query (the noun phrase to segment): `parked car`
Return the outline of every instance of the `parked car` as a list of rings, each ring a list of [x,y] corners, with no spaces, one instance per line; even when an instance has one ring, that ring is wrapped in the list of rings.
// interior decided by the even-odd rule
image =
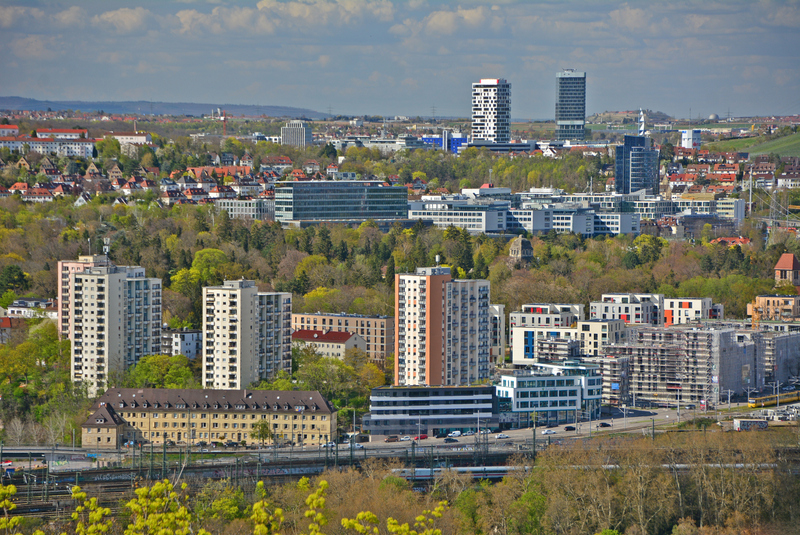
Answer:
[[[473,431],[468,431],[463,433],[463,436],[472,436],[476,433]]]
[[[416,437],[415,435],[414,440],[421,440],[429,438],[427,434],[422,434],[417,436]]]
[[[481,429],[480,433],[483,434],[489,434],[491,433],[490,429],[486,428],[482,429]]]
[[[440,439],[441,438],[446,438],[447,436],[447,434],[443,432],[441,432],[434,435],[434,438]]]
[[[401,441],[410,441],[412,440],[410,436],[404,436],[399,439]]]
[[[461,436],[461,432],[456,430],[457,431],[453,431],[446,436],[450,437],[459,437]]]
[[[235,448],[239,446],[239,443],[238,443],[234,441],[227,441],[229,442],[225,442],[224,446],[227,448]]]
[[[551,429],[546,429],[541,433],[544,435],[553,435],[557,432]]]
[[[566,431],[574,431],[577,429],[573,426],[567,426],[563,429]]]
[[[612,425],[606,422],[600,422],[599,427],[605,428],[612,427]]]
[[[456,443],[459,441],[456,439],[451,437],[447,437],[444,439],[444,443]]]
[[[509,438],[508,434],[500,433],[496,435],[496,439],[505,439]]]
[[[396,435],[390,435],[385,438],[384,442],[388,443],[391,442],[398,442],[399,440],[398,436]]]
[[[338,445],[334,442],[329,442],[327,443],[322,445],[323,448],[336,448],[337,446]]]

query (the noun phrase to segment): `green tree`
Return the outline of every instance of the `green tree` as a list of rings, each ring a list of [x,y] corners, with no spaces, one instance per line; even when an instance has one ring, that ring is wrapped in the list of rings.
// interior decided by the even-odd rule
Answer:
[[[135,365],[127,370],[124,380],[127,387],[134,388],[191,388],[196,386],[192,373],[189,367],[189,359],[182,355],[150,355],[144,357]]]
[[[273,435],[271,429],[269,420],[261,420],[254,424],[253,425],[250,434],[251,437],[259,441],[263,446],[265,442],[270,441]]]
[[[24,291],[28,289],[30,284],[29,278],[18,265],[11,264],[4,267],[0,275],[0,294],[8,290],[20,291]]]

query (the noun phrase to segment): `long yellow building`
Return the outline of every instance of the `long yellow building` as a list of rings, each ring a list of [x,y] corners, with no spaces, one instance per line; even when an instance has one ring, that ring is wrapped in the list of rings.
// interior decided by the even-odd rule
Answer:
[[[273,442],[312,445],[324,444],[334,438],[336,431],[336,412],[332,405],[317,391],[207,390],[173,389],[125,389],[108,389],[97,402],[91,415],[82,426],[82,445],[89,448],[116,449],[126,442],[134,440],[159,444],[169,440],[178,445],[229,441],[253,443],[258,442],[252,434],[256,424],[262,421],[269,422]]]

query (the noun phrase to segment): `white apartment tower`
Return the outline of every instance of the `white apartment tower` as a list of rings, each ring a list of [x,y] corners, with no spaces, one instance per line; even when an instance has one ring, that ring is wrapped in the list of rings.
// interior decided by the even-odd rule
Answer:
[[[111,265],[90,267],[69,274],[71,289],[68,302],[71,348],[71,375],[74,382],[85,383],[90,397],[104,392],[110,373],[119,373],[138,362],[143,356],[160,353],[161,335],[161,279],[145,277],[145,268]]]
[[[86,255],[79,257],[77,261],[73,260],[59,261],[58,264],[59,282],[58,291],[58,327],[61,338],[69,338],[72,331],[72,327],[71,318],[69,312],[70,300],[70,296],[72,289],[70,277],[71,274],[82,271],[87,268],[99,266],[108,266],[113,265],[107,255]]]
[[[488,141],[496,143],[508,143],[510,139],[510,116],[511,84],[504,79],[481,79],[479,83],[472,83],[472,141]]]
[[[469,385],[489,377],[492,345],[492,320],[489,301],[490,283],[485,280],[452,280],[449,267],[418,268],[414,274],[396,275],[395,360],[395,385]]]
[[[224,281],[222,286],[207,287],[203,288],[203,360],[203,387],[215,389],[246,389],[251,383],[272,378],[281,370],[291,373],[291,293],[259,293],[254,281],[250,280]]]
[[[297,120],[288,121],[285,126],[281,128],[281,145],[289,145],[301,147],[311,146],[313,138],[312,134],[312,130],[305,121]]]

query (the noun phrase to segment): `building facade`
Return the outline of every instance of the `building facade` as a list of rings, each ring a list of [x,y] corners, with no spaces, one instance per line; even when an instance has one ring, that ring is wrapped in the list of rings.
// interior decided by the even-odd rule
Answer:
[[[227,281],[221,286],[203,288],[203,335],[204,345],[203,384],[205,388],[218,389],[238,389],[248,387],[251,383],[273,378],[280,370],[291,374],[291,293],[259,292],[254,281],[247,280]]]
[[[677,299],[669,298],[664,298],[664,325],[667,326],[675,324],[686,324],[702,320],[713,319],[724,319],[724,306],[720,304],[714,304],[710,298],[681,298]]]
[[[466,385],[488,378],[490,373],[491,343],[491,320],[489,298],[490,286],[487,280],[452,280],[449,267],[418,268],[414,274],[397,274],[395,282],[395,385]]]
[[[606,320],[611,319],[619,319],[628,324],[643,324],[659,326],[664,325],[665,317],[664,313],[665,307],[663,294],[634,294],[612,293],[610,294],[602,294],[600,301],[590,303],[590,318]]]
[[[124,266],[85,267],[81,272],[70,272],[69,277],[70,291],[68,305],[70,324],[69,337],[71,341],[71,376],[73,381],[86,385],[89,396],[94,396],[104,391],[110,374],[119,373],[136,364],[143,356],[161,353],[161,279],[145,277],[145,268]]]
[[[178,330],[163,329],[162,333],[161,350],[163,354],[170,355],[183,355],[192,360],[202,355],[202,331],[198,329],[183,328]]]
[[[482,79],[478,82],[472,84],[472,141],[488,141],[494,143],[508,143],[510,139],[511,84],[504,79]]]
[[[281,128],[281,145],[290,145],[300,147],[304,147],[311,146],[313,141],[312,130],[305,121],[297,120],[288,121],[285,126]]]
[[[275,203],[274,199],[251,198],[249,199],[230,199],[215,199],[214,203],[218,212],[227,211],[230,218],[258,221],[269,220],[274,220],[275,212]]]
[[[531,370],[515,375],[501,375],[499,383],[495,387],[498,404],[498,409],[501,414],[501,424],[508,423],[513,427],[527,427],[536,422],[536,426],[545,426],[552,423],[569,423],[597,419],[600,413],[602,390],[602,379],[598,366],[577,361],[563,361],[558,363],[533,365]]]
[[[358,350],[366,352],[366,343],[364,339],[357,334],[346,332],[325,331],[301,329],[293,332],[292,337],[293,343],[299,347],[307,347],[312,348],[320,355],[327,358],[344,359],[347,351],[352,350]]]
[[[287,225],[297,221],[311,221],[362,222],[368,219],[383,220],[397,220],[406,219],[408,215],[408,189],[403,187],[392,187],[378,181],[306,181],[282,183],[275,189],[275,220]]]
[[[616,192],[622,194],[629,194],[638,190],[645,190],[647,195],[657,195],[659,191],[659,170],[658,163],[659,151],[651,147],[651,139],[644,136],[635,136],[625,135],[623,144],[616,146],[616,172],[615,176]]]
[[[79,256],[77,261],[66,260],[58,262],[59,283],[58,288],[58,325],[60,334],[62,338],[69,338],[72,328],[72,319],[69,312],[69,306],[72,289],[70,278],[71,274],[82,271],[87,268],[99,266],[109,266],[113,265],[107,255],[86,255],[84,256]]]
[[[498,424],[494,391],[493,386],[404,386],[385,386],[372,389],[370,397],[370,413],[363,419],[363,431],[368,431],[373,435],[402,435],[417,436],[423,434],[432,436],[453,431],[476,431],[487,428],[494,429]]]
[[[699,149],[701,145],[701,130],[697,129],[691,130],[681,130],[681,147],[685,149]]]
[[[155,444],[195,445],[200,442],[232,442],[253,444],[261,441],[253,437],[253,432],[259,422],[269,422],[272,438],[264,443],[310,445],[324,444],[336,436],[337,421],[335,408],[316,391],[212,390],[170,389],[109,389],[96,403],[94,412],[82,426],[83,447],[117,448],[127,441],[148,441]]]
[[[586,72],[577,72],[573,69],[567,69],[557,74],[555,114],[556,126],[556,141],[584,141],[586,137],[585,130]]]
[[[370,316],[354,314],[344,314],[322,313],[292,313],[292,329],[296,331],[303,329],[355,333],[365,340],[367,354],[371,362],[383,369],[394,350],[395,326],[394,318],[389,316]]]

